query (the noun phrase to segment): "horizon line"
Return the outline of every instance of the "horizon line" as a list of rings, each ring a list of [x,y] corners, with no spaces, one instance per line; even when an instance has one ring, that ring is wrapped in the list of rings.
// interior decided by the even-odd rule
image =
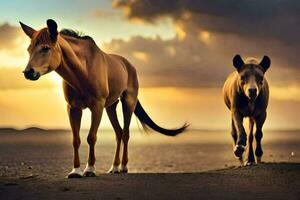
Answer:
[[[46,128],[38,126],[31,126],[24,128],[20,128],[5,126],[0,126],[0,132],[7,131],[14,131],[18,132],[31,131],[39,131],[46,132],[61,131],[65,132],[67,131],[71,131],[71,128],[63,128],[59,127],[55,128]],[[191,128],[186,131],[205,131],[212,132],[217,131],[215,132],[224,131],[228,131],[231,129],[221,128]],[[296,131],[300,131],[300,128],[274,128],[276,129],[270,128],[264,129],[266,131],[289,131],[291,132]],[[103,131],[113,131],[113,128],[102,128],[98,130],[98,132]],[[143,131],[143,129],[137,128],[133,128],[130,130],[135,131]],[[90,129],[88,128],[82,128],[81,131],[87,131]]]

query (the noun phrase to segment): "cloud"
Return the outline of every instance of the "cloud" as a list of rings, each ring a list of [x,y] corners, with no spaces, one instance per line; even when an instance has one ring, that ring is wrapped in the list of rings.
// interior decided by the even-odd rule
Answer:
[[[172,86],[183,87],[221,86],[229,72],[233,70],[231,58],[238,53],[245,57],[253,56],[259,59],[264,55],[270,56],[273,64],[267,74],[273,84],[288,84],[299,83],[300,71],[298,66],[300,49],[300,39],[298,35],[300,31],[300,14],[296,8],[300,6],[298,2],[289,0],[283,1],[261,1],[257,0],[245,1],[231,0],[227,1],[205,0],[198,1],[186,0],[161,1],[137,0],[114,0],[113,6],[124,10],[126,18],[133,21],[137,20],[155,26],[156,22],[165,18],[172,18],[176,31],[176,37],[164,40],[159,37],[153,38],[145,38],[141,36],[133,37],[129,40],[114,40],[104,45],[105,50],[123,55],[136,65],[141,76],[140,81],[142,86]],[[139,52],[139,56],[134,52]]]
[[[0,67],[8,66],[10,67],[14,67],[24,65],[27,61],[27,53],[26,49],[29,42],[27,44],[27,40],[29,40],[22,31],[20,27],[13,26],[7,23],[2,23],[4,24],[0,24]]]
[[[18,27],[13,26],[7,23],[5,23],[0,25],[0,49],[6,49],[10,50],[10,49],[18,47],[22,41],[23,37],[23,35],[21,29]]]
[[[220,55],[218,59],[212,59],[213,52],[209,51],[205,51],[205,44],[201,42],[196,42],[187,39],[183,42],[176,38],[168,40],[164,40],[159,37],[155,38],[146,38],[139,36],[131,38],[129,41],[119,40],[113,40],[109,43],[104,43],[103,48],[111,52],[119,53],[129,59],[137,68],[140,78],[141,86],[173,86],[186,87],[209,86],[214,86],[222,81],[224,71],[228,72],[233,68],[229,67],[224,70],[224,64],[225,60]]]
[[[115,17],[119,17],[118,13],[112,11],[108,11],[100,9],[96,9],[94,10],[90,13],[91,15],[91,16],[99,18],[106,18],[106,17],[110,18]]]
[[[187,0],[159,1],[154,2],[147,0],[115,0],[113,4],[116,8],[123,8],[127,17],[131,19],[137,18],[146,22],[153,22],[163,17],[170,17],[176,21],[186,24],[192,23],[194,27],[211,31],[230,33],[234,33],[251,37],[273,37],[288,42],[300,41],[298,35],[300,28],[298,25],[300,21],[300,14],[297,8],[300,6],[300,2],[291,0],[280,1],[276,0],[265,0],[267,1],[253,0],[240,1],[238,0],[220,1],[216,0],[199,0],[201,1]]]
[[[140,36],[133,37],[129,40],[114,40],[101,46],[107,51],[120,54],[125,57],[136,66],[140,77],[141,86],[165,86],[188,87],[220,87],[230,72],[234,70],[232,66],[232,58],[237,53],[241,53],[245,59],[248,56],[253,56],[261,59],[264,54],[268,54],[272,59],[272,65],[267,75],[273,84],[290,84],[300,81],[300,74],[297,65],[287,60],[290,48],[283,46],[279,41],[262,41],[258,42],[254,39],[244,39],[231,34],[215,33],[211,33],[207,31],[203,31],[197,35],[191,34],[187,34],[184,38],[178,37],[166,40],[161,39],[160,37],[152,38],[147,38]]]

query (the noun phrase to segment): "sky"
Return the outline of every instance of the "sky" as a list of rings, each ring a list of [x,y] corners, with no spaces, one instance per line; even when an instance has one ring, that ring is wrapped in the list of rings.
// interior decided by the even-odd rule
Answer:
[[[271,94],[267,120],[265,127],[269,129],[295,129],[300,128],[298,116],[300,112],[300,70],[299,66],[300,40],[300,2],[291,0],[247,0],[243,1],[235,0],[222,1],[212,0],[163,0],[159,1],[149,0],[53,0],[43,4],[37,0],[14,0],[8,1],[0,0],[0,127],[8,127],[22,128],[33,126],[48,128],[69,128],[66,107],[61,87],[61,79],[54,71],[35,82],[26,81],[21,73],[28,61],[28,54],[26,50],[29,40],[19,27],[19,20],[37,30],[46,26],[45,21],[51,17],[58,23],[59,29],[70,28],[91,36],[102,50],[109,53],[117,53],[127,58],[137,68],[140,84],[139,98],[147,111],[157,123],[168,128],[177,127],[186,121],[191,122],[191,128],[210,129],[228,129],[230,125],[230,113],[224,105],[221,93],[222,85],[229,73],[233,71],[232,59],[235,54],[241,54],[243,58],[252,57],[260,59],[266,54],[271,58],[272,64],[266,75],[271,87]],[[86,110],[83,117],[82,127],[86,128],[90,127],[90,113]],[[100,128],[112,128],[105,113]],[[137,127],[136,119],[132,119],[132,127]]]

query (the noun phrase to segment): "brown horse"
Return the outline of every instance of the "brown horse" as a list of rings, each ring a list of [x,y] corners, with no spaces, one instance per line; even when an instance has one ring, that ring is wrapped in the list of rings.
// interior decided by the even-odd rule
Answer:
[[[120,55],[107,54],[100,50],[92,38],[88,36],[81,36],[74,31],[65,29],[58,33],[56,21],[49,19],[47,22],[47,27],[37,31],[30,27],[20,22],[22,28],[26,35],[31,38],[31,43],[28,49],[30,56],[29,61],[24,71],[25,78],[31,80],[38,80],[40,76],[44,75],[52,71],[56,71],[63,79],[63,85],[64,95],[67,102],[67,106],[70,123],[73,134],[74,160],[74,169],[69,173],[68,177],[73,178],[85,176],[95,176],[95,153],[94,149],[97,137],[97,132],[101,119],[104,107],[105,108],[116,135],[116,149],[114,158],[110,173],[127,172],[129,128],[133,111],[144,127],[145,125],[165,135],[174,136],[182,132],[187,128],[186,124],[180,128],[172,130],[165,129],[160,127],[154,123],[144,110],[137,98],[139,85],[135,67],[127,60]],[[89,108],[91,112],[91,125],[87,139],[89,146],[88,162],[83,174],[80,169],[80,163],[78,151],[81,142],[79,134],[82,112],[84,108]],[[119,99],[122,103],[124,123],[124,127],[121,128],[117,116],[116,109]],[[121,141],[123,144],[123,154],[121,164],[119,159]]]
[[[256,125],[256,133],[255,131],[256,147],[255,154],[258,162],[261,162],[261,158],[263,154],[261,144],[261,140],[263,136],[262,128],[267,115],[266,110],[268,105],[269,95],[269,88],[268,83],[264,75],[270,66],[271,62],[268,56],[264,56],[261,62],[258,62],[255,58],[247,59],[245,64],[240,55],[236,55],[233,60],[233,64],[236,69],[236,71],[230,74],[225,83],[223,89],[223,93],[226,106],[231,110],[232,120],[232,128],[231,132],[234,142],[234,154],[241,162],[243,165],[243,153],[246,148],[247,136],[243,124],[243,118],[248,117],[249,119],[249,125],[250,131],[248,135],[248,153],[247,164],[250,165],[255,163],[252,142],[253,144],[253,130],[254,122]]]

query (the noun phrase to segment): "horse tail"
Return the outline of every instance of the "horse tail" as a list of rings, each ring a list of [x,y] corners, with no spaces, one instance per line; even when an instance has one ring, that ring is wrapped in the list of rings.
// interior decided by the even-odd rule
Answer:
[[[166,129],[161,127],[154,122],[149,116],[143,108],[138,99],[134,112],[135,114],[141,123],[145,131],[149,127],[154,130],[162,134],[169,136],[175,136],[185,131],[189,125],[189,124],[186,123],[181,127],[177,129]]]

